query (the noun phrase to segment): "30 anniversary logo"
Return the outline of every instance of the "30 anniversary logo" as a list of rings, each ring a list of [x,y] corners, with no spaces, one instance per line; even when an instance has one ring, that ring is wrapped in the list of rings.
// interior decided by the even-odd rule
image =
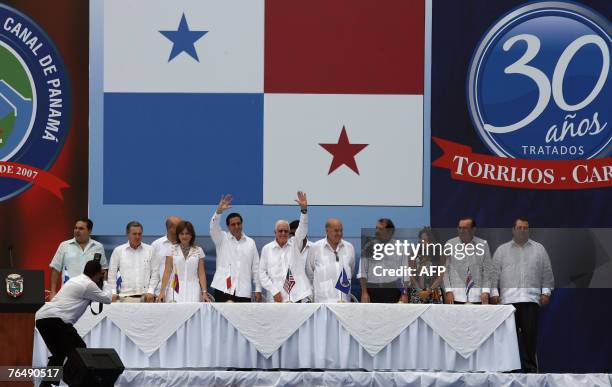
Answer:
[[[61,189],[68,187],[66,183],[47,172],[60,152],[68,132],[71,99],[68,79],[63,62],[55,46],[42,29],[24,14],[4,5],[0,5],[0,201],[8,199],[22,192],[33,184],[48,190],[58,197],[62,199]]]
[[[434,166],[449,168],[454,179],[486,184],[522,188],[545,189],[577,189],[607,187],[612,186],[612,130],[610,123],[612,99],[610,79],[611,24],[608,20],[593,10],[574,3],[549,1],[528,4],[508,12],[486,32],[474,52],[467,79],[467,95],[469,112],[476,132],[495,156],[474,154],[469,147],[437,138],[433,140],[444,150],[444,155],[433,162]]]

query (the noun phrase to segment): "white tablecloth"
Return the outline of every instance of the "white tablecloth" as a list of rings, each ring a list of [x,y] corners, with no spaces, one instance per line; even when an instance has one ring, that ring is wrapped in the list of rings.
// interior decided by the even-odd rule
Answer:
[[[198,304],[114,304],[105,306],[103,314],[94,317],[88,311],[75,326],[89,347],[115,348],[127,368],[185,368],[332,369],[479,371],[505,371],[521,368],[512,306],[468,305],[353,304],[238,304],[226,303]],[[48,351],[40,335],[35,331],[33,361],[34,367],[46,364]]]

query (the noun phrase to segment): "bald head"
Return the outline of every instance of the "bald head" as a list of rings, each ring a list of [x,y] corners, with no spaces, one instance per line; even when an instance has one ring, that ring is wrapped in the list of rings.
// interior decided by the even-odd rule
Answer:
[[[326,222],[325,226],[327,239],[330,244],[334,247],[338,245],[341,240],[343,236],[343,227],[342,223],[339,219],[333,218],[329,218]]]
[[[166,224],[165,222],[167,233],[167,238],[174,243],[175,243],[177,239],[176,234],[176,229],[177,225],[183,220],[180,217],[176,216],[169,216],[166,220]]]

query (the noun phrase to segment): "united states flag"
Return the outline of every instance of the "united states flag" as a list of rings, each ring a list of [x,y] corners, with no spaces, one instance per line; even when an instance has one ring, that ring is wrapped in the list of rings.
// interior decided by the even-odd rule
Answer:
[[[295,285],[295,280],[293,275],[290,269],[288,269],[284,283],[283,288],[288,294],[290,293],[292,289]]]

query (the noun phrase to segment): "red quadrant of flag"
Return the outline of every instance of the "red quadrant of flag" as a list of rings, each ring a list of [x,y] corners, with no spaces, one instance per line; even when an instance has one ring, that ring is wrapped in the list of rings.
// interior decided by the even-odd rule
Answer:
[[[266,93],[327,93],[350,94],[423,94],[424,64],[424,29],[425,9],[424,0],[317,0],[303,1],[267,0],[265,7],[265,64],[264,89]]]

